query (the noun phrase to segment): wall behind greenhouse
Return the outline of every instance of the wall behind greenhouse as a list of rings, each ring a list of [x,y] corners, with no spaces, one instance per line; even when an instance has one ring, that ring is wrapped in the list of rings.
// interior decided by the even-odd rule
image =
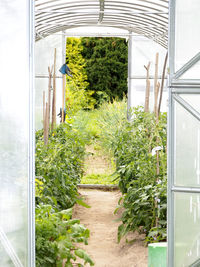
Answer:
[[[35,47],[35,88],[36,92],[35,101],[35,118],[36,130],[43,128],[43,91],[45,91],[46,100],[47,102],[48,88],[48,66],[51,69],[54,63],[54,51],[56,47],[56,114],[58,114],[62,105],[62,76],[59,70],[62,64],[62,34],[57,35],[52,35],[40,40],[36,42]],[[57,115],[57,122],[61,121]]]

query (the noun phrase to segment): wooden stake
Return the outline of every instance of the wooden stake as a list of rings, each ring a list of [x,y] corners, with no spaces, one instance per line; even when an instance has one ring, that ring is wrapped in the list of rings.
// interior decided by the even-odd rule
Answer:
[[[150,62],[149,62],[147,66],[144,66],[144,68],[145,68],[147,72],[146,77],[146,86],[145,97],[145,101],[144,110],[145,112],[149,112],[149,106],[150,90],[150,83],[149,76]]]
[[[154,112],[156,115],[156,109],[155,109],[157,106],[156,101],[157,103],[156,90],[158,78],[158,67],[159,53],[156,53],[155,67],[155,71],[154,84]]]
[[[51,127],[53,131],[53,129],[56,124],[56,49],[55,47],[54,54],[54,65],[53,80],[53,93],[52,108],[52,125]]]
[[[160,86],[160,84],[158,81],[157,84],[156,88],[155,97],[154,110],[156,113],[155,112],[156,117],[156,121],[158,124],[158,98]]]
[[[44,130],[44,144],[47,145],[48,143],[48,137],[49,127],[48,112],[48,103],[46,103],[45,114],[45,123],[44,127],[45,125]]]
[[[65,98],[65,92],[66,82],[66,78],[64,74],[63,75],[63,84],[62,99],[62,124],[64,121],[64,112]]]
[[[51,86],[52,80],[52,75],[53,65],[50,71],[50,67],[48,67],[49,78],[48,89],[48,102],[47,100],[48,108],[48,116],[49,126],[50,124],[50,116],[51,112],[50,114],[51,108],[51,92],[52,84]]]
[[[45,127],[45,91],[43,91],[43,130]]]
[[[155,69],[154,86],[154,113],[156,117],[156,124],[157,126],[159,121],[158,112],[158,98],[160,86],[160,83],[158,81],[158,65],[159,55],[160,54],[156,53]],[[156,182],[158,182],[158,176],[160,172],[159,161],[159,152],[157,149],[156,154]],[[156,214],[155,222],[155,226],[158,227],[158,217]],[[155,200],[155,209],[158,209],[158,202],[159,201]],[[156,142],[158,146],[159,144],[159,138],[157,135]]]
[[[164,82],[165,78],[166,68],[168,57],[168,51],[166,54],[163,68],[162,77],[160,92],[160,96],[158,108],[158,115],[159,117],[161,106],[162,98],[164,86]]]

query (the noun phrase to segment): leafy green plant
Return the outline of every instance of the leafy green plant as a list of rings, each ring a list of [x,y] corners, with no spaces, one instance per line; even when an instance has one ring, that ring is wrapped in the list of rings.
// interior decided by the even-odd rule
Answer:
[[[97,120],[97,110],[89,110],[91,111],[80,110],[73,116],[73,120],[72,124],[74,129],[77,131],[78,131],[85,143],[86,144],[88,144],[95,141],[97,138],[98,140],[101,130],[98,125]]]
[[[103,104],[100,108],[96,110],[96,123],[100,130],[99,133],[99,142],[102,148],[112,157],[115,149],[116,143],[118,140],[117,135],[119,130],[120,132],[123,127],[125,121],[126,123],[126,111],[127,105],[125,97],[124,99],[120,101],[114,100],[111,104],[111,102],[107,103],[103,103]]]
[[[114,145],[114,156],[116,160],[116,166],[119,177],[119,186],[123,194],[123,197],[119,203],[119,207],[123,207],[124,209],[121,219],[122,223],[119,227],[118,232],[118,241],[129,231],[142,231],[146,233],[146,242],[153,242],[167,239],[166,238],[166,174],[167,170],[166,149],[166,114],[161,114],[159,123],[157,124],[154,114],[143,112],[143,108],[136,108],[134,110],[132,123],[124,122],[122,128],[116,132],[116,139]],[[152,150],[156,147],[160,147],[159,158],[159,174],[157,174],[157,162],[156,155],[152,154]]]
[[[88,229],[81,225],[79,220],[75,219],[72,219],[72,209],[63,210],[59,212],[54,212],[52,206],[48,205],[38,205],[36,208],[36,267],[49,267],[64,266],[69,267],[74,266],[73,263],[76,263],[79,267],[84,266],[79,262],[79,259],[83,259],[85,264],[89,263],[93,267],[94,263],[84,250],[80,249],[77,245],[79,243],[83,243],[86,245],[88,244],[88,240],[90,233]]]
[[[79,196],[77,190],[77,185],[80,181],[83,171],[83,158],[85,153],[84,146],[85,144],[77,130],[72,128],[71,121],[68,119],[66,123],[59,126],[50,133],[48,144],[44,146],[43,135],[43,131],[38,131],[36,134],[36,206],[36,267],[70,267],[75,265],[80,267],[87,263],[93,267],[94,263],[84,250],[80,249],[77,245],[79,243],[87,244],[87,240],[89,237],[89,230],[84,227],[78,219],[72,219],[72,209],[66,209],[71,207],[76,203],[85,207],[90,208]]]
[[[58,127],[52,132],[47,146],[44,145],[42,133],[40,130],[36,135],[36,176],[38,176],[42,184],[42,194],[38,195],[36,199],[37,203],[41,203],[54,205],[58,209],[65,209],[73,206],[78,196],[77,191],[77,184],[80,182],[83,172],[82,168],[83,164],[84,148],[84,144],[79,135],[78,132],[72,129],[71,125],[67,124],[63,125],[63,124]]]

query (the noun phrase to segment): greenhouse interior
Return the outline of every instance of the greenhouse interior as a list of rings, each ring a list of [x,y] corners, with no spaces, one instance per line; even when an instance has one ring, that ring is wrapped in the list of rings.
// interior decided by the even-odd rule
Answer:
[[[200,267],[200,77],[200,32],[200,0],[58,0],[1,0],[0,7],[0,48],[0,70],[1,76],[0,99],[0,146],[1,150],[0,171],[0,267],[53,267],[62,266],[133,267]]]

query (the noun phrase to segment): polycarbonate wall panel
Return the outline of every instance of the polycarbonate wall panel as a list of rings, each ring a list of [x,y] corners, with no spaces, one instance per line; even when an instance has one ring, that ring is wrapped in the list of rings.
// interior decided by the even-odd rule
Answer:
[[[188,267],[193,263],[200,258],[200,194],[186,193],[174,193],[174,197],[175,205],[174,203],[175,220],[175,224],[174,249],[175,247],[174,267]],[[199,266],[198,264],[194,266]]]
[[[175,137],[176,135],[175,144],[175,182],[174,182],[176,186],[186,186],[200,187],[200,122],[178,103],[175,103],[175,112],[176,116],[175,123]],[[194,96],[187,96],[190,100],[195,99],[195,102],[200,101],[200,95],[196,95]]]
[[[1,79],[0,94],[0,266],[5,267],[15,266],[19,267],[26,266],[31,266],[28,255],[31,250],[29,243],[29,233],[30,228],[28,227],[32,222],[31,216],[28,212],[32,203],[29,202],[29,166],[32,164],[29,152],[29,135],[30,123],[29,119],[30,113],[29,90],[29,57],[31,52],[29,50],[29,20],[30,16],[29,11],[29,1],[23,0],[0,0],[0,75]]]
[[[200,8],[200,0],[176,0],[176,22],[175,55],[175,72],[180,68],[198,53],[200,50],[199,46],[200,42],[200,36],[199,32],[200,24],[200,18],[199,14]]]
[[[56,47],[56,50],[56,89],[56,109],[57,115],[62,105],[62,78],[61,74],[59,70],[62,64],[62,37],[61,33],[57,34],[59,35],[49,36],[36,42],[35,47],[35,76],[36,74],[35,83],[35,88],[36,92],[35,101],[35,119],[36,129],[41,129],[43,126],[42,122],[43,120],[43,91],[45,91],[47,101],[48,89],[48,67],[52,68],[54,61],[54,51]],[[57,122],[59,122],[59,118],[57,116]]]
[[[181,79],[200,79],[200,61],[198,61],[195,65],[183,74],[180,78]]]
[[[137,36],[133,36],[132,47],[132,59],[131,57],[132,71],[131,76],[132,80],[131,85],[131,89],[133,92],[131,96],[133,98],[131,102],[135,106],[140,105],[144,105],[145,100],[146,80],[146,70],[143,65],[147,66],[150,61],[150,69],[149,69],[151,89],[150,96],[150,109],[153,110],[154,102],[154,94],[153,90],[154,86],[155,64],[156,53],[159,52],[159,61],[158,68],[159,78],[161,78],[162,73],[163,69],[164,61],[167,50],[153,41],[149,39],[143,37]],[[168,98],[167,89],[167,79],[164,86],[163,98],[161,108],[161,112],[166,112],[167,108],[167,96]],[[161,82],[161,79],[158,80]]]
[[[198,112],[200,113],[200,95],[198,94],[181,94],[181,97],[190,105]],[[199,91],[200,93],[200,88]]]

